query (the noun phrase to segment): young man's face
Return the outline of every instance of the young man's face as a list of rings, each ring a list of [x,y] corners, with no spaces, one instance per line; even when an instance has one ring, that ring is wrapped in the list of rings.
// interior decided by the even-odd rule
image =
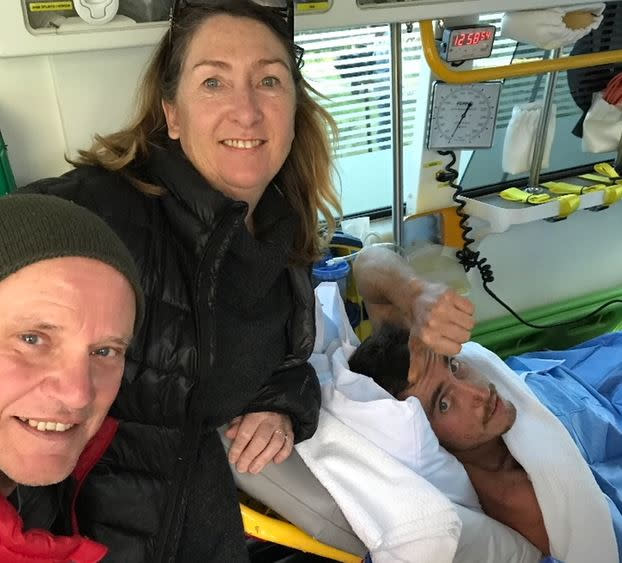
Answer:
[[[5,483],[10,481],[30,485],[45,485],[61,481],[70,474],[87,442],[97,431],[118,391],[124,367],[124,354],[132,334],[135,315],[135,296],[130,284],[120,272],[101,262],[86,258],[68,257],[42,261],[25,267],[0,282],[0,475]]]
[[[516,410],[513,404],[500,396],[491,382],[463,361],[438,355],[423,347],[415,354],[411,354],[411,368],[409,372],[409,385],[400,397],[415,396],[419,399],[441,444],[452,452],[471,450],[499,437],[510,429],[516,419]]]

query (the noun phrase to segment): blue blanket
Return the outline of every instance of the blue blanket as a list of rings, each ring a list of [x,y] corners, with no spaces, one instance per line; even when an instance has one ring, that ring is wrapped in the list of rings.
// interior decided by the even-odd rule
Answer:
[[[622,331],[601,336],[564,351],[547,351],[530,353],[508,358],[506,362],[518,375],[522,377],[541,402],[557,416],[571,435],[609,503],[617,541],[622,563]]]

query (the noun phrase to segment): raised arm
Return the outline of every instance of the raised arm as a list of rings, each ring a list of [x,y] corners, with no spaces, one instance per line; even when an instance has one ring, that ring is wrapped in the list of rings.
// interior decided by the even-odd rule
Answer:
[[[389,249],[381,247],[368,247],[360,253],[354,263],[354,273],[358,290],[364,301],[372,324],[376,327],[383,323],[392,323],[408,329],[427,346],[438,354],[453,355],[459,352],[463,343],[469,340],[471,331],[474,325],[474,308],[471,302],[444,285],[425,281],[418,278],[410,265],[401,257]]]

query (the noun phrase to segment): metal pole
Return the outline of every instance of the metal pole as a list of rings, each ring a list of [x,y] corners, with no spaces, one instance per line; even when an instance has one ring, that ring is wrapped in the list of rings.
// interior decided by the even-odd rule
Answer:
[[[533,151],[529,180],[525,191],[532,193],[539,193],[545,191],[539,185],[539,180],[546,141],[549,117],[557,80],[558,72],[552,72],[547,74],[547,80],[545,90],[545,95],[536,134]],[[548,51],[548,59],[559,57],[561,50],[559,47]]]
[[[392,23],[390,27],[391,39],[391,78],[392,138],[393,168],[393,231],[395,243],[400,247],[404,241],[403,212],[404,195],[403,180],[403,125],[402,90],[401,23]]]

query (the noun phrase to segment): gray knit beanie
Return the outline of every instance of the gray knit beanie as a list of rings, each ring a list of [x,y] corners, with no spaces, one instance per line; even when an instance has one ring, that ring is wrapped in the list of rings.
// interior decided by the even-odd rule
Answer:
[[[24,267],[43,260],[61,257],[83,257],[95,259],[110,265],[124,275],[133,287],[136,298],[136,317],[134,330],[135,334],[140,327],[144,314],[144,299],[137,269],[132,257],[123,243],[107,224],[92,212],[74,203],[51,195],[31,194],[15,194],[0,197],[0,281]]]

